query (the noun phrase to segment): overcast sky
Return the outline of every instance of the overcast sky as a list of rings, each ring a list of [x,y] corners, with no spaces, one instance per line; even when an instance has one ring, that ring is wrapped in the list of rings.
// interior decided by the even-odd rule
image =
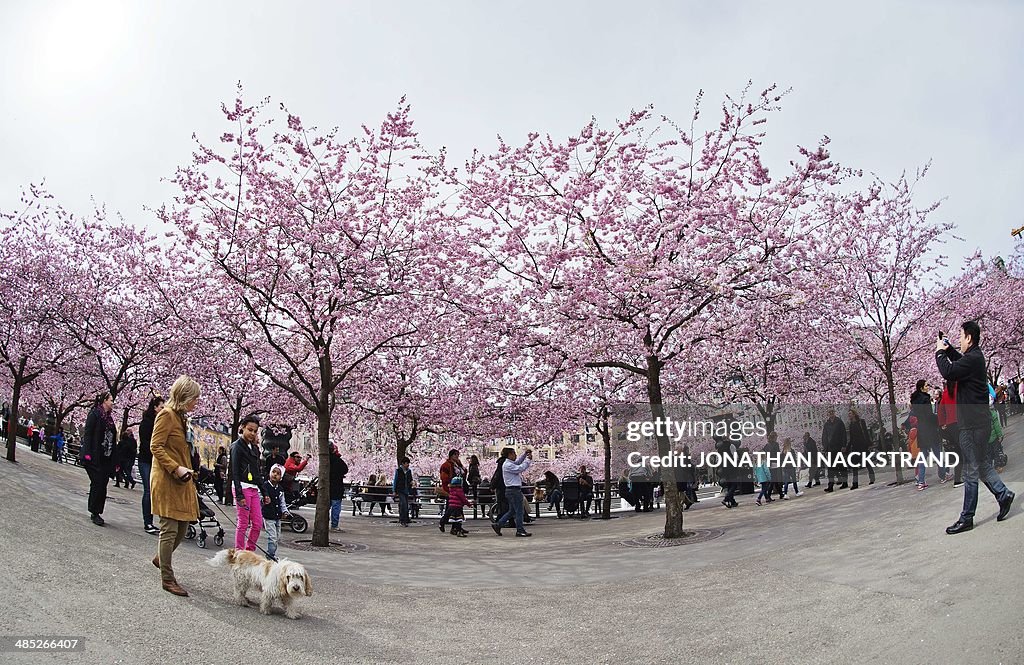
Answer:
[[[758,90],[773,83],[794,88],[768,126],[767,162],[782,169],[798,144],[811,146],[826,133],[836,160],[891,180],[932,160],[932,170],[919,191],[921,205],[944,197],[936,217],[956,223],[965,241],[946,248],[955,261],[979,247],[988,254],[1010,252],[1010,229],[1023,225],[1024,154],[1020,121],[1024,114],[1024,2],[849,2],[845,10],[830,2],[423,2],[85,2],[0,0],[0,208],[11,210],[23,184],[41,181],[71,210],[85,211],[92,196],[135,222],[155,224],[144,208],[168,200],[172,189],[159,181],[190,160],[192,132],[210,141],[224,131],[219,102],[233,99],[239,79],[251,101],[270,95],[312,124],[355,132],[362,123],[375,125],[407,94],[422,140],[429,146],[447,145],[458,164],[473,147],[492,148],[497,134],[517,143],[532,129],[562,137],[579,129],[592,115],[607,123],[649,102],[666,115],[687,121],[698,89],[705,89],[705,120],[712,121],[722,93],[740,91],[749,78]]]

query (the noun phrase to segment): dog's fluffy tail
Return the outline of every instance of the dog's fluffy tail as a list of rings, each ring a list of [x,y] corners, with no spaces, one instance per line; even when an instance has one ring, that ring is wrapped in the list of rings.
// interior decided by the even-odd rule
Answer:
[[[219,551],[215,556],[208,560],[208,565],[215,567],[234,564],[236,560],[236,550],[232,548]]]

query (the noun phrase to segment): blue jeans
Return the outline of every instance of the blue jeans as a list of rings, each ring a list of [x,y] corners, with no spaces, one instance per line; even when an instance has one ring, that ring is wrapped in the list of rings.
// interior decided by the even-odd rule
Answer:
[[[920,485],[925,483],[927,466],[924,464],[919,464],[917,470],[917,481]],[[920,452],[925,455],[933,454],[937,455],[942,453],[941,446],[936,446],[929,448],[922,448]],[[944,478],[947,475],[948,471],[945,466],[937,466],[937,474],[940,480]]]
[[[332,499],[331,502],[330,515],[331,527],[336,529],[339,525],[340,516],[342,505],[342,499]]]
[[[499,519],[497,524],[500,529],[510,520],[514,517],[516,526],[517,533],[524,533],[525,529],[523,525],[524,513],[524,498],[521,487],[515,486],[505,488],[505,498],[509,507],[506,513]]]
[[[267,535],[267,553],[270,558],[276,560],[276,554],[281,532],[281,520],[264,520],[263,527]]]
[[[400,523],[405,524],[410,522],[409,513],[409,495],[402,493],[395,494],[399,504],[399,519]]]
[[[153,524],[153,516],[151,510],[150,485],[151,462],[147,462],[139,461],[138,464],[142,483],[144,487],[141,501],[144,526],[148,526]]]
[[[964,483],[964,501],[960,521],[973,522],[977,505],[979,479],[1000,502],[1007,498],[1009,491],[995,470],[988,452],[989,428],[965,429],[960,430],[961,462],[963,466],[962,479]]]

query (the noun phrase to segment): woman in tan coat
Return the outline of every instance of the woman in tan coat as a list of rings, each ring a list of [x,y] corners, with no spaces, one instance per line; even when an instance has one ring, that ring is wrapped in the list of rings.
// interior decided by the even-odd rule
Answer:
[[[152,513],[161,517],[158,552],[152,563],[160,569],[163,589],[180,596],[189,596],[176,580],[172,568],[172,553],[184,539],[189,523],[198,519],[197,491],[192,479],[191,453],[186,438],[185,414],[194,410],[200,395],[200,386],[190,377],[182,375],[173,383],[167,402],[156,418],[150,445],[153,461],[151,476],[151,495]]]

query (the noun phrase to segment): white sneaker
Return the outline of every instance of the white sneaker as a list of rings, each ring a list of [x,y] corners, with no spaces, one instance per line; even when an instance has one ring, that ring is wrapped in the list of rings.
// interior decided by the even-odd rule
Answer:
[[[803,496],[804,493],[799,491],[795,493],[797,497]]]

